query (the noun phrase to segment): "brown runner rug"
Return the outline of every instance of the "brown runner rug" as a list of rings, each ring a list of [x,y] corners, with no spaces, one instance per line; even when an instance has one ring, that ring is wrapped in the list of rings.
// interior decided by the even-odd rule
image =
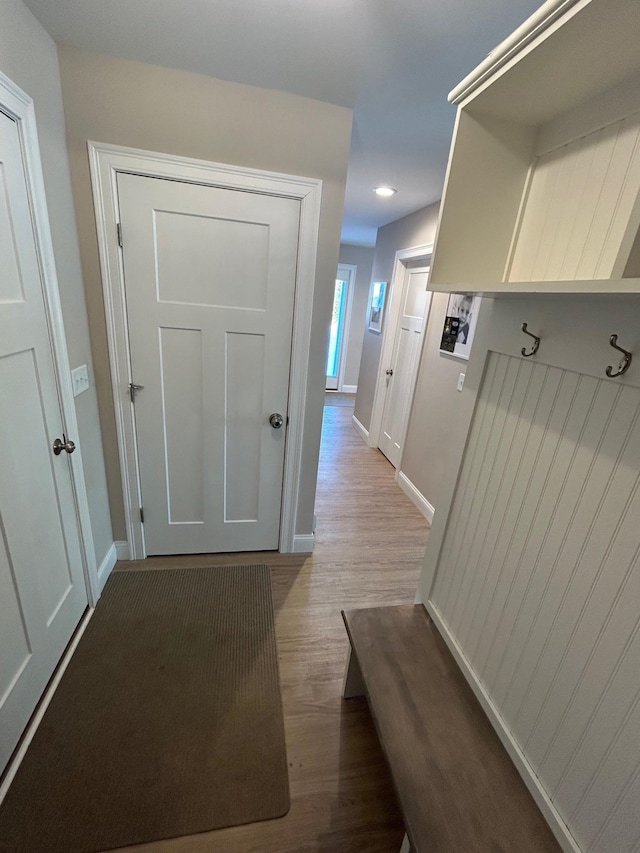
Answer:
[[[0,849],[5,853],[88,853],[283,816],[289,809],[288,776],[269,568],[263,565],[196,569],[118,572],[112,575],[0,809]]]

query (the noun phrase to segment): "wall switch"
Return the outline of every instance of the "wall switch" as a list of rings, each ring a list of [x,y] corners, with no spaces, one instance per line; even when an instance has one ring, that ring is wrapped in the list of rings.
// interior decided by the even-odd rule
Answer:
[[[76,368],[71,371],[72,384],[74,397],[75,397],[87,390],[89,386],[88,369],[86,363]]]
[[[462,392],[464,383],[465,379],[465,373],[460,373],[459,376],[457,383],[457,391]]]

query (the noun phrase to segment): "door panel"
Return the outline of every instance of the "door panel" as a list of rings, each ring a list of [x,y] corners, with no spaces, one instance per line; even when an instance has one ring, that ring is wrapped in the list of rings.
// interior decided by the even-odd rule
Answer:
[[[202,464],[204,427],[203,420],[202,336],[201,330],[159,328],[160,376],[164,422],[166,426],[165,441],[165,451],[167,474],[168,517],[170,523],[204,523],[204,475]]]
[[[67,453],[55,458],[50,445],[62,432],[63,421],[58,395],[41,279],[18,127],[13,120],[0,111],[0,364],[0,445],[5,449],[0,466],[0,772],[5,767],[86,607],[87,598]]]
[[[153,215],[158,267],[157,274],[158,301],[196,305],[264,310],[267,296],[270,229],[268,223],[237,221],[181,211],[155,210]],[[238,275],[239,261],[242,268],[242,275]],[[228,287],[228,282],[233,282],[233,288]]]
[[[48,626],[70,591],[72,581],[62,523],[62,513],[55,481],[54,463],[61,461],[52,454],[49,444],[45,410],[41,394],[41,382],[47,378],[38,366],[34,348],[0,358],[0,386],[3,398],[2,434],[4,447],[11,446],[14,460],[13,473],[16,479],[11,494],[5,492],[7,503],[3,514],[14,532],[24,526],[26,535],[12,538],[14,557],[21,565],[31,565],[34,579],[37,578],[37,595],[22,604],[30,619],[37,619]],[[29,507],[28,518],[34,520],[34,524],[21,520],[16,507]],[[8,506],[12,494],[17,500],[13,506]],[[47,566],[41,565],[43,553]],[[29,465],[20,464],[29,459]]]
[[[300,205],[297,200],[120,173],[118,187],[133,381],[144,386],[134,404],[147,553],[158,554],[278,549],[286,426],[276,431],[268,424],[271,412],[286,414],[287,408]]]
[[[225,432],[224,462],[225,478],[224,488],[225,522],[245,521],[254,523],[258,521],[262,448],[261,431],[254,428],[261,418],[264,379],[265,335],[226,333],[225,376],[227,422]]]
[[[390,369],[392,373],[387,375],[387,384],[379,444],[380,449],[395,467],[399,465],[420,354],[423,328],[425,324],[430,294],[426,291],[429,267],[407,267],[403,282],[401,300],[401,312],[396,329]]]
[[[404,402],[411,389],[408,387],[406,365],[411,363],[418,345],[419,332],[409,327],[401,326],[398,331],[394,362],[394,373],[390,380],[386,399],[381,440],[393,458],[391,460],[396,467],[399,461],[396,457],[400,450],[400,440],[399,435],[402,425],[405,406]]]

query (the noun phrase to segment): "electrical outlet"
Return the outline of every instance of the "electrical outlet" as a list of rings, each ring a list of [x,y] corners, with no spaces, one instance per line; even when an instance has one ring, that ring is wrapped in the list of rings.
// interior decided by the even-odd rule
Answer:
[[[466,374],[460,372],[459,377],[457,383],[457,391],[462,392],[464,383]]]
[[[88,369],[86,364],[84,364],[71,371],[72,384],[74,397],[75,397],[87,390],[88,390],[89,386]]]

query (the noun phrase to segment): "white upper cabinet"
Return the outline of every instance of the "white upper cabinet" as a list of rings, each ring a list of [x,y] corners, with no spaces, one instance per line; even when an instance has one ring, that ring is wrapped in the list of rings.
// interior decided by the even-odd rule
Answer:
[[[640,293],[640,0],[549,0],[449,95],[458,108],[431,275],[431,288],[438,290],[463,290],[489,293]]]

